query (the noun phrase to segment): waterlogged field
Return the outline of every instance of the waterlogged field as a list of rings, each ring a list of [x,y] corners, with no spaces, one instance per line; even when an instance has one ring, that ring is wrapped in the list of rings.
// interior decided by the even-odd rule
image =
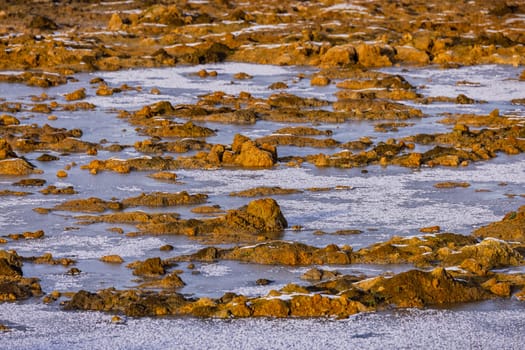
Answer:
[[[335,154],[342,149],[277,145],[277,154],[280,160],[273,168],[247,169],[232,167],[175,170],[177,181],[160,181],[147,176],[155,171],[134,171],[123,174],[107,171],[94,175],[80,167],[96,159],[127,159],[144,156],[133,145],[148,138],[118,114],[120,110],[133,112],[159,101],[169,101],[173,106],[197,103],[200,96],[216,91],[236,96],[247,91],[255,98],[266,99],[277,92],[267,87],[276,82],[286,82],[286,92],[301,97],[336,102],[337,80],[326,86],[311,86],[308,77],[314,71],[308,68],[226,63],[158,69],[139,69],[74,75],[75,81],[45,90],[20,84],[0,84],[0,95],[4,100],[32,106],[32,97],[46,93],[51,100],[64,103],[64,94],[80,88],[86,88],[86,101],[95,105],[94,111],[53,111],[54,118],[27,110],[15,114],[22,124],[48,124],[56,128],[82,129],[82,140],[99,144],[128,146],[117,152],[100,148],[96,154],[47,152],[60,158],[51,162],[37,161],[42,152],[19,153],[44,172],[27,177],[46,180],[46,186],[74,187],[76,195],[44,195],[34,187],[22,188],[32,194],[25,196],[3,196],[0,200],[0,231],[4,237],[11,233],[44,230],[44,238],[32,240],[8,239],[1,249],[12,250],[25,257],[51,253],[54,259],[72,258],[79,273],[67,273],[70,267],[24,262],[23,276],[39,278],[44,293],[88,291],[95,292],[103,288],[134,289],[142,282],[126,264],[155,257],[165,259],[194,253],[211,244],[185,235],[126,235],[137,231],[133,224],[97,223],[83,226],[77,216],[85,214],[56,209],[46,214],[35,213],[34,208],[51,208],[67,200],[95,197],[107,200],[134,197],[143,193],[184,191],[208,195],[206,205],[228,210],[241,207],[254,199],[229,194],[263,186],[298,190],[292,194],[273,195],[288,223],[288,228],[279,233],[278,239],[320,247],[332,244],[351,247],[354,251],[392,238],[421,235],[420,228],[439,225],[441,231],[468,235],[475,229],[500,219],[507,213],[525,204],[525,156],[500,154],[495,158],[457,167],[409,167],[373,165],[352,167],[318,167],[308,162],[292,167],[285,157],[305,157],[320,153]],[[440,309],[381,311],[356,315],[341,321],[329,319],[293,319],[205,320],[181,318],[128,318],[118,324],[111,321],[111,314],[62,311],[59,301],[44,305],[39,297],[16,303],[0,303],[0,322],[11,329],[2,335],[2,347],[13,349],[32,348],[138,348],[167,346],[221,348],[284,348],[362,346],[368,348],[418,346],[432,347],[519,348],[525,339],[522,332],[525,321],[522,302],[512,298]],[[231,144],[236,133],[254,139],[272,134],[278,129],[291,126],[307,126],[330,132],[330,137],[342,143],[368,136],[375,144],[416,134],[450,132],[455,125],[440,123],[445,115],[466,114],[488,115],[497,108],[501,117],[525,120],[525,105],[509,102],[525,97],[524,82],[518,80],[520,69],[509,66],[486,65],[453,69],[425,68],[388,68],[381,72],[401,75],[424,97],[444,96],[450,98],[463,94],[478,102],[460,105],[446,100],[425,104],[410,100],[402,103],[421,109],[426,117],[409,120],[410,124],[386,132],[376,127],[377,121],[357,120],[338,123],[295,123],[261,120],[253,124],[195,123],[215,130],[215,135],[205,139],[208,144]],[[219,259],[215,261],[196,261],[193,266],[181,262],[176,268],[185,285],[176,291],[187,297],[219,298],[228,292],[251,297],[262,297],[289,284],[309,285],[301,276],[313,267],[345,274],[370,277],[397,274],[414,268],[413,264],[362,264],[305,266],[267,265]],[[199,204],[164,208],[138,208],[149,213],[177,212],[182,219],[210,217],[190,211]],[[111,86],[142,87],[107,96],[95,95],[96,87],[89,82],[97,76]],[[20,191],[13,177],[1,176],[0,190]],[[107,264],[98,259],[109,255],[119,255],[124,264]],[[194,73],[201,69],[218,72],[216,77],[201,78]],[[436,188],[435,183],[469,183],[464,187]],[[234,242],[214,242],[214,246],[227,248],[243,244]],[[234,75],[241,72],[249,73],[252,79],[238,80]],[[56,172],[68,168],[66,178],[56,178]],[[521,272],[521,267],[509,267],[504,272]],[[422,153],[430,147],[425,145],[415,145]],[[267,286],[255,282],[261,279],[272,281]],[[170,251],[159,251],[166,244],[174,248]],[[355,234],[336,234],[346,230]],[[331,110],[330,106],[314,108]],[[195,150],[183,155],[196,155]]]

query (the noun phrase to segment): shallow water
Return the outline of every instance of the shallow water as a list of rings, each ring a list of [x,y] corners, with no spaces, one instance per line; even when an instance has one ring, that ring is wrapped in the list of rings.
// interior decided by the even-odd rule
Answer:
[[[35,161],[40,152],[24,155],[45,173],[33,176],[47,180],[47,185],[73,185],[79,193],[66,199],[96,197],[121,199],[155,191],[207,193],[209,205],[218,204],[224,209],[237,208],[252,199],[232,197],[228,193],[258,186],[277,186],[300,189],[302,193],[275,197],[290,225],[302,225],[302,231],[285,230],[281,238],[317,246],[349,244],[356,249],[393,237],[417,235],[420,227],[438,225],[445,231],[468,234],[475,228],[499,219],[507,212],[525,204],[525,155],[510,156],[500,155],[496,159],[462,168],[411,169],[373,166],[365,174],[359,169],[318,169],[309,165],[294,169],[282,165],[270,170],[178,170],[179,183],[160,182],[147,177],[148,173],[117,174],[105,172],[95,176],[74,166],[66,179],[56,179],[55,172],[71,162],[86,164],[93,158],[85,155],[60,155],[60,161],[46,163]],[[135,348],[170,346],[220,348],[230,347],[269,348],[340,347],[347,344],[372,348],[401,348],[409,346],[491,348],[518,348],[524,339],[521,330],[525,324],[522,304],[514,300],[473,305],[470,309],[411,311],[359,315],[344,321],[322,320],[259,320],[129,319],[125,325],[110,324],[108,315],[96,313],[64,313],[55,306],[44,306],[37,299],[19,304],[0,304],[0,323],[9,325],[14,331],[2,334],[2,345],[11,348],[90,348],[95,344],[105,348],[131,348],[118,337],[129,337]],[[157,101],[168,100],[173,104],[196,102],[197,96],[219,90],[231,94],[247,91],[256,97],[266,97],[276,92],[267,88],[272,82],[285,81],[290,87],[287,92],[334,101],[335,85],[311,88],[308,79],[297,79],[298,73],[311,74],[311,70],[300,67],[275,67],[229,63],[203,66],[137,70],[77,75],[78,82],[44,90],[15,84],[0,84],[0,95],[7,100],[31,104],[30,96],[45,93],[62,103],[64,93],[88,86],[88,101],[98,106],[95,111],[56,112],[57,121],[48,121],[46,115],[29,112],[16,114],[25,123],[49,124],[56,127],[79,128],[84,131],[83,140],[131,145],[146,138],[116,116],[118,109],[135,110]],[[42,216],[31,211],[35,207],[51,207],[67,198],[41,195],[35,188],[29,188],[34,194],[23,198],[6,197],[0,198],[0,229],[3,234],[44,229],[46,238],[33,241],[10,241],[1,249],[13,249],[23,256],[40,255],[49,251],[54,257],[73,257],[82,273],[77,276],[66,275],[64,267],[26,264],[23,274],[41,278],[44,291],[96,290],[109,287],[130,288],[136,286],[129,268],[100,263],[98,257],[116,253],[129,262],[155,256],[163,258],[192,253],[203,247],[199,242],[180,236],[130,237],[108,232],[109,224],[79,225],[74,214],[60,211]],[[511,105],[510,99],[525,97],[524,83],[517,80],[521,69],[507,66],[479,66],[448,70],[425,68],[410,69],[392,68],[384,71],[403,75],[426,96],[457,96],[460,92],[488,103],[464,106],[450,104],[416,105],[429,116],[396,133],[375,133],[372,122],[353,122],[323,125],[319,128],[332,130],[334,139],[345,142],[367,135],[378,141],[423,132],[433,133],[451,128],[437,122],[442,112],[487,114],[497,107],[502,115],[525,118],[525,105]],[[197,263],[198,275],[194,275],[183,265],[181,277],[188,285],[180,290],[185,295],[218,297],[228,291],[250,295],[263,295],[290,282],[301,283],[300,276],[306,269],[221,261],[214,264]],[[288,124],[267,122],[246,126],[205,124],[220,131],[207,142],[230,144],[236,132],[252,137],[266,135]],[[96,75],[103,78],[111,86],[142,86],[142,91],[129,91],[109,97],[98,97],[88,81]],[[411,266],[354,266],[332,267],[343,273],[373,275],[407,270]],[[333,151],[280,146],[278,155],[307,154]],[[459,181],[471,183],[469,188],[436,189],[433,184],[443,181]],[[141,156],[132,147],[120,154],[101,151],[96,158]],[[202,79],[192,74],[202,68],[219,72],[217,78]],[[14,178],[0,177],[0,189],[21,190],[11,185]],[[342,236],[330,234],[342,229],[360,229],[362,234]],[[253,76],[251,80],[233,81],[233,74],[243,71]],[[185,217],[195,217],[188,206],[172,209]],[[351,188],[317,192],[308,188],[346,186]],[[269,286],[256,286],[255,280],[265,278],[275,281]],[[168,253],[158,251],[163,244],[171,244],[176,248]],[[136,231],[132,225],[119,225],[126,233]],[[153,87],[161,89],[160,96],[148,93]],[[467,80],[475,84],[455,84]]]

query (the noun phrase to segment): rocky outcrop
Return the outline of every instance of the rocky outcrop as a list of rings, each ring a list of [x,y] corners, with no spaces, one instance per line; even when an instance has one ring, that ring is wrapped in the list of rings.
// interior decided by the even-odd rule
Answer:
[[[279,237],[282,232],[288,225],[277,202],[270,198],[264,198],[251,201],[245,206],[238,209],[229,210],[225,213],[219,212],[217,217],[206,219],[180,219],[178,215],[172,213],[160,214],[149,214],[141,212],[127,212],[110,214],[98,216],[79,216],[78,218],[85,224],[98,222],[119,223],[134,223],[140,232],[136,234],[171,235],[185,235],[195,239],[199,239],[211,242],[251,242]],[[105,206],[96,206],[99,211]]]
[[[217,317],[222,318],[239,317],[333,317],[344,318],[357,313],[390,308],[407,308],[444,305],[490,299],[496,297],[506,284],[495,279],[484,282],[482,286],[474,280],[458,280],[441,267],[430,271],[411,270],[386,278],[381,276],[368,279],[358,278],[350,276],[340,276],[331,281],[305,287],[289,284],[278,291],[272,291],[266,296],[249,298],[244,296],[228,293],[218,299],[205,298],[195,299],[188,299],[179,294],[167,290],[162,292],[147,292],[139,290],[120,291],[113,289],[102,290],[97,293],[82,291],[75,293],[69,302],[64,303],[67,310],[100,310],[125,313],[126,315],[138,317],[168,315],[188,315],[198,317]]]
[[[127,198],[121,201],[124,208],[141,206],[154,207],[165,207],[183,205],[201,204],[206,202],[208,196],[204,194],[196,194],[192,195],[184,191],[177,193],[169,193],[163,192],[143,193],[136,197]]]
[[[28,152],[39,151],[45,151],[70,152],[74,153],[85,152],[99,148],[97,144],[90,142],[79,140],[83,133],[80,129],[74,129],[68,130],[64,128],[56,128],[46,124],[39,126],[35,124],[27,125],[11,126],[7,129],[0,129],[0,134],[5,134],[8,142],[12,151]]]
[[[190,255],[173,258],[172,261],[207,261],[220,259],[231,260],[270,265],[293,265],[334,264],[345,265],[351,263],[351,256],[352,250],[348,246],[342,249],[335,245],[329,245],[324,248],[319,248],[295,242],[277,241],[271,241],[266,243],[262,243],[252,246],[243,246],[229,249],[207,248]]]
[[[344,67],[352,65],[357,63],[358,59],[358,55],[356,50],[353,46],[349,45],[341,45],[329,48],[321,57],[321,67],[329,67],[340,66]]]
[[[303,147],[326,148],[332,148],[336,147],[341,143],[331,138],[321,139],[309,137],[300,136],[284,135],[271,135],[256,139],[257,142],[276,146],[292,146]]]
[[[395,237],[386,242],[376,244],[359,250],[352,257],[353,262],[388,264],[396,264],[411,263],[421,267],[434,266],[458,266],[471,273],[478,275],[485,275],[492,269],[504,266],[519,266],[525,262],[521,254],[510,244],[500,240],[489,238],[479,242],[474,237],[448,233],[439,233],[434,235],[408,238]]]
[[[202,151],[191,157],[180,157],[176,159],[161,156],[136,158],[124,160],[120,159],[94,160],[88,164],[81,166],[82,169],[89,170],[92,174],[96,174],[102,171],[112,171],[120,173],[128,173],[132,171],[163,171],[181,169],[193,169],[197,168],[208,169],[220,167],[266,168],[273,167],[277,162],[277,151],[275,146],[264,144],[260,145],[246,137],[241,135],[236,135],[231,148],[220,144],[212,146],[209,152]]]
[[[55,206],[52,210],[62,211],[83,212],[103,212],[107,210],[119,210],[123,209],[122,204],[116,201],[108,201],[98,198],[92,197],[85,199],[75,199],[64,202]]]
[[[129,316],[135,317],[146,316],[160,316],[164,315],[177,314],[178,309],[189,303],[183,296],[176,293],[168,293],[162,294],[151,292],[142,292],[133,290],[127,291],[117,291],[113,289],[109,289],[94,293],[88,292],[84,290],[77,292],[65,306],[65,310],[91,310],[121,312]]]
[[[143,261],[139,261],[129,264],[128,267],[133,269],[133,274],[138,276],[151,277],[160,276],[166,273],[165,267],[160,258],[150,258]]]
[[[154,157],[143,157],[139,158],[134,158],[125,160],[112,158],[105,160],[92,160],[89,164],[81,166],[81,169],[89,170],[90,173],[94,175],[102,171],[111,171],[119,173],[128,173],[132,171],[162,171],[178,169],[180,163],[172,158]]]
[[[50,209],[53,210],[79,212],[103,212],[107,210],[119,211],[128,208],[140,206],[151,207],[168,207],[186,205],[202,204],[208,199],[207,195],[203,194],[190,194],[185,191],[175,193],[160,192],[144,193],[136,197],[125,198],[121,201],[113,200],[107,201],[99,198],[93,197],[85,199],[75,199],[63,202]],[[121,215],[125,217],[127,215],[133,217],[133,213],[129,213]]]
[[[302,191],[296,189],[292,189],[282,188],[277,186],[275,187],[270,187],[263,186],[236,192],[232,192],[228,195],[239,197],[256,197],[265,196],[284,195],[291,194],[302,193]]]
[[[419,237],[397,238],[354,252],[347,246],[341,248],[334,245],[318,248],[294,242],[272,241],[254,245],[229,248],[208,247],[193,254],[166,259],[152,258],[132,263],[133,273],[145,279],[139,286],[139,290],[124,290],[108,289],[93,293],[82,291],[76,293],[63,305],[70,310],[100,310],[124,313],[131,316],[187,315],[197,317],[216,317],[220,318],[241,317],[347,317],[356,313],[396,308],[419,308],[471,302],[489,299],[510,297],[513,291],[524,287],[525,281],[523,274],[510,274],[490,271],[491,269],[522,264],[523,258],[518,251],[521,247],[493,238],[488,238],[478,243],[475,237],[449,233],[437,233]],[[425,267],[434,266],[432,270],[411,269],[405,272],[370,277],[363,275],[343,275],[336,271],[312,268],[301,277],[314,284],[304,285],[289,284],[278,290],[272,290],[266,296],[250,297],[228,293],[217,299],[206,298],[190,299],[172,291],[185,285],[175,271],[166,275],[167,270],[181,261],[209,262],[222,259],[262,264],[299,265],[341,265],[353,263],[413,263]],[[264,206],[255,211],[259,217],[275,218],[271,211],[261,210]],[[518,292],[515,297],[522,298],[523,292]],[[454,266],[450,270],[443,266]]]
[[[59,17],[55,10],[44,3],[31,6],[31,12],[25,3],[13,3],[5,7],[2,19],[9,31],[21,35],[6,38],[6,51],[0,55],[0,68],[7,69],[46,71],[83,71],[124,69],[135,67],[163,67],[178,64],[200,64],[227,60],[278,65],[309,65],[327,67],[367,67],[390,66],[394,64],[439,64],[445,66],[456,66],[460,64],[524,64],[519,30],[507,23],[519,23],[519,16],[524,7],[517,2],[502,5],[484,2],[476,3],[479,11],[471,14],[455,2],[447,0],[442,2],[432,1],[423,5],[413,0],[401,5],[394,3],[359,3],[359,11],[335,9],[331,3],[307,3],[293,9],[287,4],[267,4],[264,12],[259,11],[261,3],[243,3],[233,7],[223,2],[195,4],[188,3],[134,7],[130,4],[104,4],[108,11],[101,13],[77,3],[65,4]],[[46,35],[51,31],[60,33],[60,38],[49,37],[42,41],[40,35]],[[81,30],[73,32],[67,30],[73,24],[79,25]],[[479,31],[475,23],[483,23],[486,31]],[[438,16],[446,12],[448,17],[446,23]],[[259,25],[256,30],[251,30],[253,25]],[[50,86],[44,80],[41,86]],[[108,29],[101,31],[101,24]]]
[[[452,252],[465,246],[477,244],[477,240],[472,237],[449,233],[439,233],[439,234],[408,238],[398,237],[394,237],[388,241],[375,244],[357,251],[353,256],[353,261],[357,263],[401,264],[406,263],[413,263],[417,265],[429,266],[430,263],[436,263],[437,259],[434,254],[442,248],[448,249]]]
[[[0,276],[5,277],[22,277],[22,259],[17,254],[2,250],[0,253]]]
[[[505,266],[517,266],[524,263],[523,256],[508,243],[503,241],[491,238],[487,238],[477,244],[465,246],[457,251],[451,251],[443,250],[440,252],[443,260],[443,264],[447,266],[459,265],[466,270],[481,275],[485,275],[489,270]]]
[[[79,89],[74,91],[70,93],[65,94],[64,97],[66,100],[67,101],[71,101],[80,100],[86,98],[86,92],[85,88],[81,88]]]
[[[271,167],[277,162],[277,152],[276,147],[265,144],[258,146],[255,142],[244,136],[237,134],[234,138],[232,145],[231,152],[225,151],[222,154],[223,163],[245,167],[260,168],[266,168]]]
[[[22,158],[12,158],[10,159],[0,160],[0,174],[3,175],[17,176],[33,174],[39,174],[43,172],[37,169],[30,163],[26,160]]]
[[[386,304],[393,304],[397,307],[403,308],[410,307],[421,307],[433,305],[447,304],[476,301],[493,298],[493,296],[478,285],[454,279],[444,268],[437,268],[428,272],[413,270],[398,274],[388,278],[382,277],[378,277],[370,280],[366,280],[356,283],[357,287],[362,289],[370,293],[375,293],[379,294]]]
[[[15,176],[26,175],[35,173],[39,173],[43,172],[37,169],[33,165],[23,158],[18,157],[18,156],[12,149],[9,143],[4,139],[0,139],[0,175],[11,175]]]
[[[42,290],[38,279],[34,278],[24,278],[22,271],[22,258],[14,252],[2,251],[0,249],[0,302],[22,300],[42,295]]]
[[[525,242],[525,206],[522,206],[516,211],[511,212],[505,215],[505,216],[501,221],[495,222],[475,230],[472,234],[477,237],[491,237],[511,241]]]
[[[158,289],[173,290],[182,287],[186,285],[177,273],[173,272],[160,279],[147,281],[139,285],[139,288],[152,289]]]

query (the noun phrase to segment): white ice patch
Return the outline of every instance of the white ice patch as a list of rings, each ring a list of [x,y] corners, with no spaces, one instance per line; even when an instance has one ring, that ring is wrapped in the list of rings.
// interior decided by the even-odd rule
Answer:
[[[354,185],[355,181],[345,176],[329,175],[331,176],[321,176],[314,174],[309,170],[305,168],[282,168],[274,170],[260,170],[256,172],[252,170],[218,170],[214,171],[198,170],[181,170],[177,173],[187,178],[193,178],[204,183],[202,187],[198,187],[203,191],[218,195],[247,189],[259,186],[268,186],[277,185],[283,188],[288,188],[303,189],[313,187],[329,187]],[[221,186],[210,185],[206,185],[207,182],[214,183],[219,182]]]
[[[76,290],[82,287],[83,285],[80,281],[87,278],[81,274],[76,275],[62,274],[57,274],[55,275],[49,275],[45,277],[48,279],[53,280],[54,284],[52,290],[67,291]]]
[[[256,297],[266,295],[272,290],[278,290],[284,287],[287,284],[268,284],[270,285],[262,286],[247,286],[235,288],[233,290],[229,290],[229,291],[237,294],[246,296],[251,297]]]
[[[423,169],[418,172],[361,177],[349,177],[338,174],[323,175],[304,168],[286,168],[254,172],[242,170],[192,171],[178,171],[186,178],[194,178],[204,183],[200,190],[213,195],[222,195],[259,186],[278,185],[284,188],[306,189],[312,187],[353,186],[353,191],[304,192],[299,198],[282,197],[277,200],[290,223],[300,223],[308,229],[335,230],[348,226],[363,227],[393,227],[397,230],[406,231],[426,226],[430,223],[439,225],[448,230],[471,227],[477,224],[500,220],[499,216],[495,215],[492,209],[484,205],[473,206],[470,202],[446,202],[431,199],[426,191],[432,190],[431,182],[451,181],[480,182],[525,184],[525,160],[506,164],[488,162],[462,170],[447,168]]]
[[[410,78],[428,82],[422,91],[426,96],[440,96],[455,97],[460,94],[465,94],[469,97],[479,100],[492,101],[508,101],[519,98],[523,98],[523,82],[519,81],[517,76],[511,76],[511,69],[517,70],[516,68],[500,65],[483,65],[479,66],[473,66],[463,67],[456,69],[419,69],[401,73],[405,77],[410,80]],[[474,82],[477,84],[456,84],[459,82]],[[397,69],[384,69],[384,71],[394,71]]]
[[[22,255],[35,255],[35,252],[50,252],[56,258],[67,257],[71,257],[75,259],[98,259],[103,256],[110,255],[118,255],[124,258],[140,258],[146,255],[149,250],[157,249],[165,244],[161,239],[154,237],[138,237],[132,238],[117,236],[86,236],[67,233],[67,234],[51,236],[43,239],[30,241],[29,243],[25,241],[15,241],[10,244],[10,248],[15,250]]]
[[[250,27],[241,29],[241,30],[231,33],[235,36],[237,36],[244,33],[256,32],[261,33],[259,32],[270,31],[282,31],[287,29],[290,25],[286,23],[279,23],[281,24],[269,25],[254,25]]]
[[[137,186],[117,186],[116,188],[121,191],[126,192],[143,192],[143,190],[141,187]]]
[[[345,2],[345,3],[336,4],[329,7],[323,8],[322,12],[330,12],[334,11],[339,12],[355,12],[364,14],[368,14],[368,9],[362,6],[356,5],[349,3]]]
[[[201,272],[204,276],[208,277],[212,276],[214,277],[218,277],[225,276],[231,273],[232,269],[230,267],[217,263],[215,264],[204,264],[199,268],[199,272]]]
[[[0,209],[7,209],[15,207],[24,206],[29,206],[34,207],[41,206],[45,204],[55,203],[60,202],[60,199],[47,198],[27,196],[25,197],[20,197],[3,197],[0,203]]]
[[[196,102],[198,96],[215,91],[222,91],[228,94],[237,95],[241,92],[248,91],[255,96],[259,94],[270,94],[265,84],[257,84],[255,78],[271,77],[284,75],[293,76],[294,71],[290,68],[243,63],[222,63],[220,64],[209,64],[198,66],[186,66],[158,69],[136,69],[112,72],[97,72],[97,76],[101,77],[111,86],[119,86],[123,84],[142,86],[143,92],[128,91],[111,96],[90,96],[85,100],[103,108],[122,108],[127,110],[134,109],[160,101],[167,100],[174,104],[192,103]],[[217,77],[204,80],[194,74],[200,69],[213,70],[219,72]],[[233,74],[243,72],[253,75],[254,79],[244,80],[233,80]],[[153,95],[148,92],[152,88],[157,88],[161,90],[161,95]]]
[[[508,163],[482,162],[484,163],[474,164],[467,168],[457,171],[459,169],[442,167],[441,168],[425,169],[419,173],[415,173],[408,176],[409,180],[424,181],[432,180],[442,182],[440,181],[475,182],[490,182],[494,183],[501,182],[516,184],[525,184],[525,158],[519,161],[515,161]],[[522,158],[521,156],[514,156]]]

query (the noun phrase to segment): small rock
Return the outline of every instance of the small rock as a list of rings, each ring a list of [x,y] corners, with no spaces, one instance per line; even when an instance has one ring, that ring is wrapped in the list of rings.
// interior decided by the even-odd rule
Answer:
[[[45,16],[39,15],[34,15],[30,21],[28,26],[30,28],[48,31],[54,30],[58,29],[58,25],[52,20],[49,18]]]
[[[456,97],[456,103],[459,104],[474,104],[475,102],[475,100],[466,96],[467,95],[461,94]]]
[[[123,25],[123,21],[119,14],[117,13],[113,13],[109,21],[107,26],[109,31],[118,31],[122,29]]]
[[[276,83],[272,83],[268,88],[272,90],[285,89],[287,89],[289,87],[286,83],[282,82],[274,82]]]
[[[241,80],[251,79],[254,77],[248,74],[243,72],[239,72],[239,73],[234,74],[234,79]]]
[[[51,161],[55,161],[60,159],[61,158],[48,154],[43,154],[37,158],[35,159],[38,161],[46,162]]]
[[[120,264],[124,262],[123,258],[118,255],[108,255],[100,258],[101,261],[103,262],[115,264]]]
[[[420,230],[419,231],[423,233],[439,233],[441,230],[440,226],[439,226],[435,225],[437,226],[432,226],[420,228]]]
[[[198,71],[197,74],[198,76],[202,78],[206,78],[209,74],[205,69],[202,69]]]
[[[64,170],[59,170],[58,172],[57,170],[56,176],[60,178],[64,178],[68,176],[68,173]]]
[[[310,84],[313,86],[326,86],[330,84],[331,80],[328,78],[324,76],[320,75],[317,75],[311,78]]]
[[[81,88],[73,92],[65,94],[64,98],[65,96],[66,101],[72,101],[84,99],[86,96],[85,88]]]
[[[190,209],[192,213],[201,214],[213,214],[222,213],[224,212],[220,207],[219,205],[215,205],[211,206],[202,206]]]
[[[507,282],[501,282],[493,285],[490,289],[491,292],[496,295],[502,297],[510,297],[511,293],[511,284]]]
[[[23,233],[23,237],[26,239],[36,239],[43,238],[44,236],[44,231],[42,230],[37,230],[39,231],[31,232],[25,232]]]
[[[0,125],[4,126],[15,125],[19,125],[20,123],[20,122],[16,117],[9,115],[8,115],[5,114],[0,116]]]
[[[74,268],[70,268],[66,273],[68,275],[73,275],[71,276],[79,275],[81,272],[81,270],[77,268],[73,267]]]
[[[162,171],[160,172],[154,173],[148,176],[149,177],[155,179],[171,181],[175,181],[177,179],[177,175],[176,174],[171,172]]]
[[[17,182],[12,184],[14,186],[20,186],[24,187],[33,186],[43,186],[46,182],[46,180],[42,179],[33,178],[29,179],[23,179]]]
[[[270,279],[260,278],[262,279],[257,279],[256,282],[257,285],[264,286],[271,284],[274,281],[268,280]]]
[[[466,182],[439,182],[441,183],[437,183],[433,186],[436,188],[461,188],[459,187],[465,188],[470,186],[470,184]]]
[[[124,319],[121,317],[117,315],[115,315],[111,317],[111,323],[116,324],[125,324],[125,319]]]
[[[314,268],[313,268],[305,272],[301,277],[301,279],[315,281],[320,281],[322,277],[323,273],[320,269]]]
[[[348,229],[346,230],[339,230],[334,232],[333,235],[352,235],[361,234],[362,232],[361,230],[355,229]]]
[[[14,175],[19,176],[33,174],[41,174],[43,171],[37,169],[30,163],[26,160],[22,158],[13,158],[9,159],[0,160],[0,175]]]
[[[150,258],[143,261],[138,261],[128,265],[130,267],[134,269],[133,274],[139,276],[147,276],[145,277],[164,275],[166,271],[160,258],[156,257],[157,258]]]
[[[39,192],[45,195],[53,194],[54,195],[70,195],[75,194],[77,193],[74,188],[73,186],[69,186],[61,188],[56,188],[58,187],[52,185],[47,187],[47,188],[40,191]]]
[[[124,230],[122,228],[118,227],[114,227],[106,229],[110,232],[114,232],[118,234],[123,234],[124,232]]]
[[[100,77],[96,77],[92,79],[91,79],[89,83],[92,84],[97,84],[104,83],[104,79]]]

